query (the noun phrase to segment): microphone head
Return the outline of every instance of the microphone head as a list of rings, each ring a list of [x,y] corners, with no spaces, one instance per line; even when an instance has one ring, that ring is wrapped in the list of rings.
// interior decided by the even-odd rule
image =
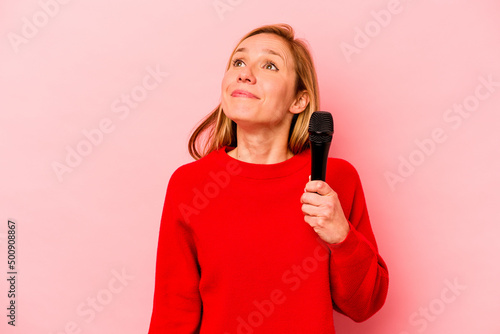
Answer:
[[[312,113],[309,124],[309,138],[311,142],[316,143],[320,143],[331,142],[333,133],[334,132],[332,115],[328,112],[324,111],[317,111]]]

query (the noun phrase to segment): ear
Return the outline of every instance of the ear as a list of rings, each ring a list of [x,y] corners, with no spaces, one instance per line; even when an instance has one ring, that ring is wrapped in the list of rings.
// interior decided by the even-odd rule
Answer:
[[[298,114],[305,110],[309,103],[310,99],[308,92],[305,90],[298,92],[296,98],[292,104],[289,109],[290,112],[294,114]]]

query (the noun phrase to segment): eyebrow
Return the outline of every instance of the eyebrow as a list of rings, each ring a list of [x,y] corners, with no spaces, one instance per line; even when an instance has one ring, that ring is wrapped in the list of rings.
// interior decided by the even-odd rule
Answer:
[[[263,49],[266,53],[278,56],[284,61],[284,59],[282,55],[271,49]],[[246,52],[248,51],[247,48],[238,48],[234,53],[242,52]]]

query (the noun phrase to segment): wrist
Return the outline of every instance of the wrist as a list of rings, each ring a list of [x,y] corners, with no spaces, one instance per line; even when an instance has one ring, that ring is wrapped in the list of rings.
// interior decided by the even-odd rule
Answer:
[[[337,234],[336,238],[332,238],[334,239],[328,244],[338,245],[336,244],[341,244],[347,237],[351,229],[350,226],[350,224],[346,221],[344,225],[343,223],[341,228],[339,228],[339,229],[336,234]]]

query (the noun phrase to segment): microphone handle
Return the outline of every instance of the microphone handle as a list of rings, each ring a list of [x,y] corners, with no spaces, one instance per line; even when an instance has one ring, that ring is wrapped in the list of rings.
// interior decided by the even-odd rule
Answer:
[[[310,141],[311,151],[311,180],[320,180],[325,181],[326,175],[326,169],[329,150],[331,142],[327,142],[319,143]]]

